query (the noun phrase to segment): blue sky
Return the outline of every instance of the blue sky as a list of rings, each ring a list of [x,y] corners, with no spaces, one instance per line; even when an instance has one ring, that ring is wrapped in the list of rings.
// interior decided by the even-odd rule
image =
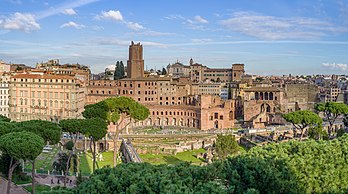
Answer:
[[[186,65],[191,57],[197,62],[212,67],[229,67],[234,63],[245,63],[247,73],[266,75],[301,74],[330,74],[334,73],[347,74],[348,68],[348,0],[240,0],[222,0],[218,1],[204,0],[179,0],[171,1],[149,0],[139,1],[109,0],[0,0],[0,59],[14,63],[23,63],[33,66],[37,62],[45,61],[56,58],[60,59],[62,63],[77,63],[89,65],[94,73],[101,72],[108,66],[112,65],[118,60],[126,61],[128,57],[128,46],[131,40],[140,41],[144,46],[144,56],[146,68],[155,68],[159,69],[178,60]]]

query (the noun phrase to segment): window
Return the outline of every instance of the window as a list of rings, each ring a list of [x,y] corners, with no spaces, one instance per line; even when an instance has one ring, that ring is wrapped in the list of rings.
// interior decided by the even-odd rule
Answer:
[[[223,115],[220,115],[220,120],[223,120]]]
[[[214,119],[218,119],[218,113],[214,113]]]

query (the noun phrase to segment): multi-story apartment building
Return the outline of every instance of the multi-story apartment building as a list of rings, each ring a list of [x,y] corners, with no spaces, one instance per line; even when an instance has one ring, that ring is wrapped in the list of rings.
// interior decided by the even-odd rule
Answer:
[[[90,79],[91,72],[88,66],[84,65],[76,64],[60,64],[60,63],[59,59],[52,59],[47,62],[43,63],[37,63],[36,65],[36,69],[30,71],[36,71],[41,70],[46,73],[48,74],[61,75],[67,75],[74,76],[79,79],[84,83],[88,83]]]
[[[86,88],[82,81],[73,76],[61,75],[39,74],[31,74],[28,73],[24,74],[18,74],[11,77],[9,87],[10,101],[9,99],[10,113],[10,118],[15,121],[36,120],[36,119],[47,120],[56,122],[62,119],[73,118],[82,118],[82,113],[84,109],[85,101],[85,95]]]
[[[192,93],[195,95],[213,95],[220,96],[221,92],[221,91],[225,85],[224,83],[201,83],[197,84],[192,84],[192,88],[198,87],[197,88],[192,90],[196,92]]]
[[[9,74],[2,74],[2,75],[0,79],[0,114],[4,116],[9,117],[9,84],[10,78]]]

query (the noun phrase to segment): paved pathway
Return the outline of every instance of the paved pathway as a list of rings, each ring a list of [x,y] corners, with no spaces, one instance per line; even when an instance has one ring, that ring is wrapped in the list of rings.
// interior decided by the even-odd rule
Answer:
[[[36,175],[35,181],[36,179],[37,184],[51,186],[53,187],[58,186],[64,186],[64,177],[62,176],[43,175],[42,175]],[[76,177],[73,177],[67,176],[68,180],[69,179],[66,185],[67,187],[71,188],[76,187]],[[51,184],[51,182],[53,179],[53,184]],[[58,185],[58,181],[59,179],[59,183]],[[71,183],[70,185],[70,181],[71,179]]]
[[[28,192],[24,189],[23,188],[16,185],[12,183],[11,188],[11,189],[10,193],[13,194],[28,194]],[[6,192],[7,185],[8,181],[5,179],[1,177],[0,178],[0,192],[1,194],[5,194]]]

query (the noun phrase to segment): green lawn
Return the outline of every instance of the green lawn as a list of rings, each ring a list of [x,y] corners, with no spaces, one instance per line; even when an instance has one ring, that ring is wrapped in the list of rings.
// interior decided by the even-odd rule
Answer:
[[[47,172],[47,170],[48,170],[52,171],[53,167],[53,163],[56,155],[57,155],[59,147],[51,147],[53,148],[52,151],[51,151],[47,153],[42,152],[37,158],[35,162],[35,167],[37,170],[37,172],[41,172],[42,171]],[[32,167],[30,162],[26,162],[25,165],[25,170],[26,172],[30,172]]]
[[[44,191],[51,191],[51,188],[49,186],[43,185],[36,185],[35,188],[36,193],[39,194]],[[32,188],[31,186],[27,186],[23,188],[25,189],[29,192],[32,193]]]
[[[153,164],[176,164],[182,162],[191,162],[198,165],[199,164],[203,162],[201,160],[196,158],[195,156],[199,153],[203,153],[206,151],[203,149],[199,149],[197,150],[188,151],[177,153],[176,155],[164,154],[139,154],[142,160],[145,162]],[[81,154],[80,157],[80,169],[83,175],[87,175],[91,173],[92,169],[92,155],[89,151],[85,154]],[[112,167],[113,165],[113,152],[102,152],[104,161],[98,161],[97,159],[97,169],[108,165]]]
[[[83,175],[90,173],[91,173],[93,166],[92,158],[92,154],[89,152],[85,153],[80,155],[80,169]],[[103,161],[99,161],[97,157],[97,160],[96,169],[101,168],[108,165],[111,166],[113,166],[113,152],[111,151],[109,152],[104,152],[102,153],[103,159]]]
[[[199,164],[203,162],[201,160],[196,158],[195,156],[199,153],[203,153],[206,151],[203,149],[199,149],[197,150],[193,150],[177,153],[176,155],[162,154],[140,154],[141,159],[145,162],[147,162],[153,164],[176,164],[182,162],[191,162],[194,164]]]

